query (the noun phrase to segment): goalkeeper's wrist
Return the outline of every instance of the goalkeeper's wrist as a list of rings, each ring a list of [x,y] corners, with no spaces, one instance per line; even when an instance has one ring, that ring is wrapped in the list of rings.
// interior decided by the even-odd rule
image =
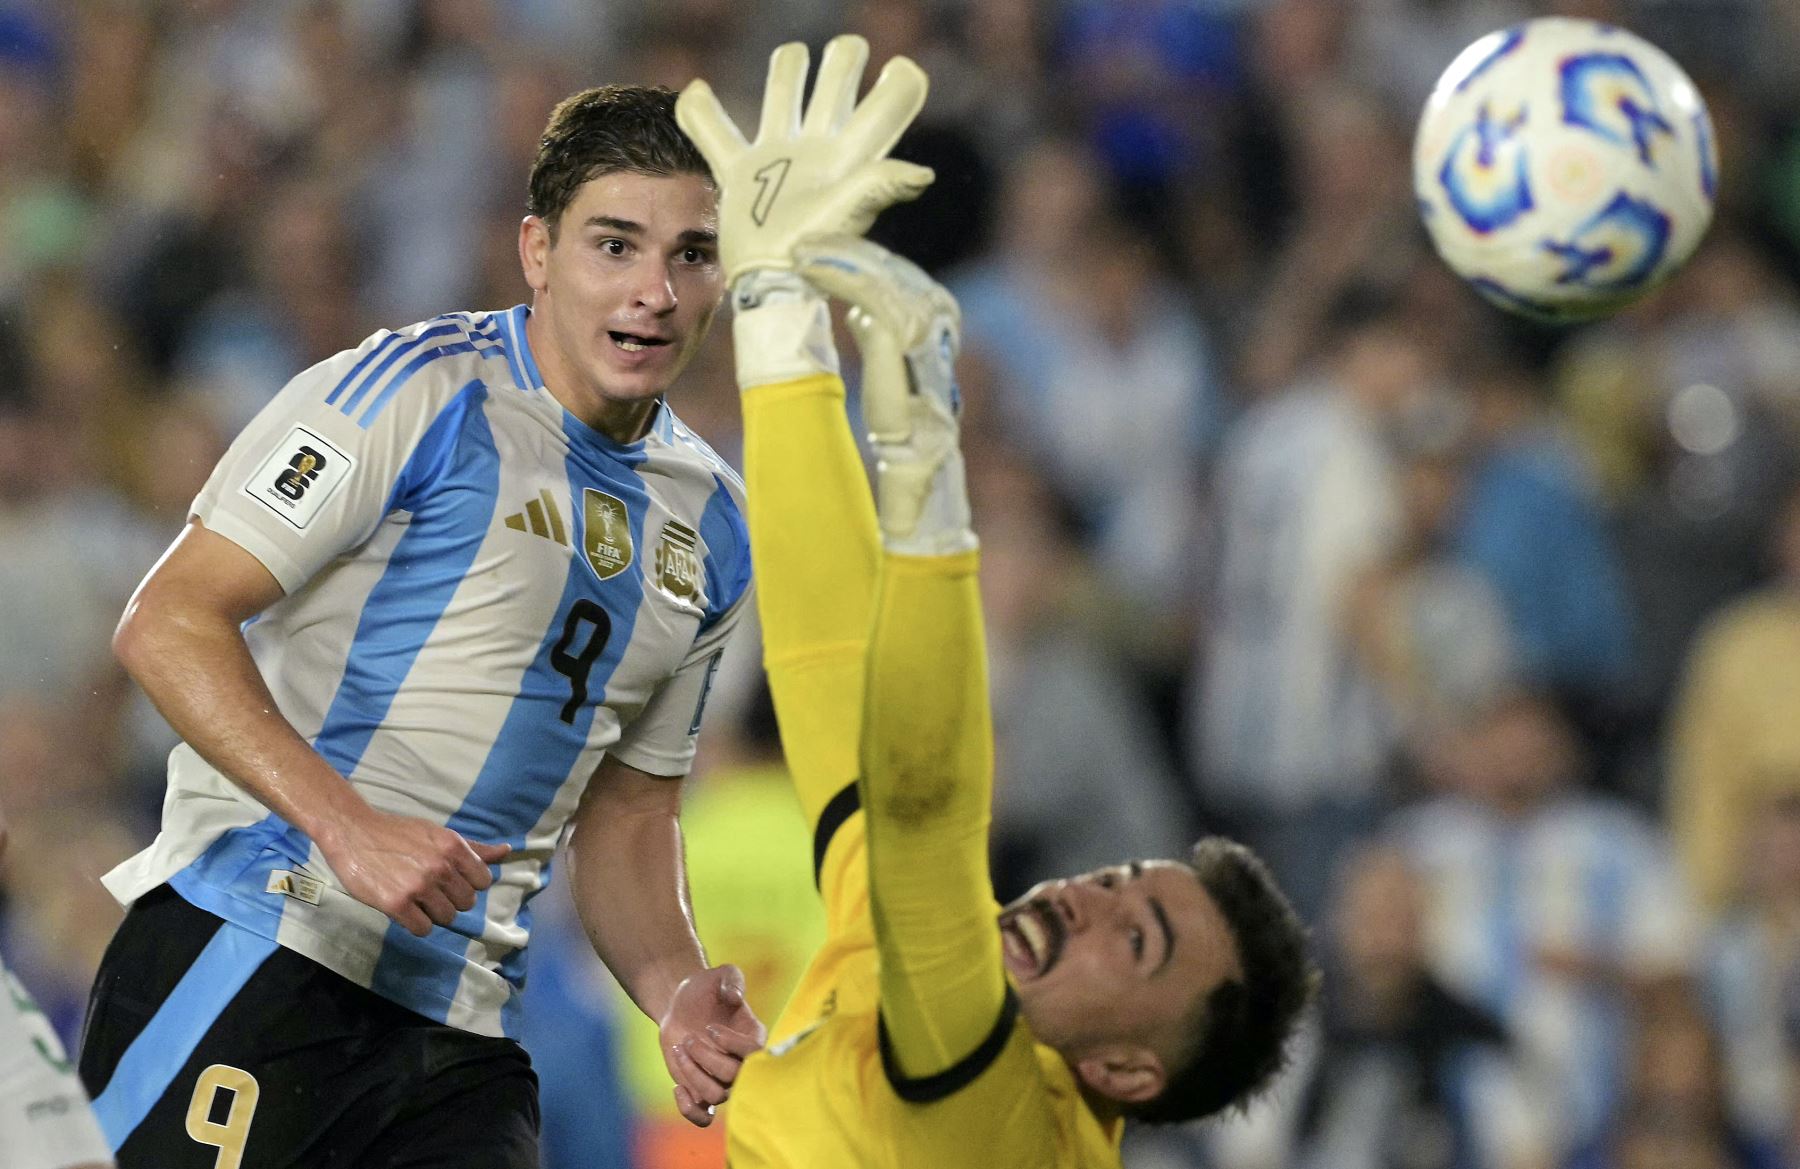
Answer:
[[[733,281],[731,296],[734,311],[733,332],[736,373],[740,388],[791,381],[822,374],[840,375],[827,299],[792,270],[751,269]]]

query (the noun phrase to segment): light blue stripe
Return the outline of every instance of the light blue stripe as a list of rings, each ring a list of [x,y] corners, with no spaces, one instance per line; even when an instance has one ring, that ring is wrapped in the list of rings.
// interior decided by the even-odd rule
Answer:
[[[537,388],[528,382],[523,366],[518,359],[517,352],[519,343],[512,327],[513,309],[502,313],[489,316],[489,323],[503,336],[503,346],[515,382],[522,391],[529,392]]]
[[[427,329],[388,355],[369,372],[338,409],[347,416],[351,414],[373,386],[379,381],[391,366],[402,358],[429,346],[434,339],[458,332],[463,328],[462,323],[454,321]]]
[[[585,508],[577,501],[572,535],[577,551],[570,561],[564,591],[479,774],[448,826],[473,841],[510,843],[516,850],[524,848],[526,834],[539,823],[578,762],[586,743],[596,705],[604,702],[605,688],[630,643],[643,597],[643,522],[649,494],[634,468],[645,460],[643,454],[617,454],[601,459],[581,450],[582,435],[565,416],[571,447],[566,462],[571,484],[595,486],[625,502],[637,561],[631,569],[601,583],[579,550],[585,546]],[[411,996],[410,1006],[441,1020],[463,977],[467,948],[486,928],[488,891],[479,893],[474,907],[421,939],[390,923],[371,986],[387,997]],[[581,599],[597,600],[609,616],[611,634],[587,675],[587,703],[577,709],[572,723],[563,722],[560,714],[570,695],[571,680],[551,664],[551,651],[563,637],[571,608]],[[502,959],[502,970],[516,991],[502,1013],[502,1027],[516,1034],[516,992],[525,978],[525,955],[516,950]],[[519,924],[529,926],[528,908],[521,907]]]
[[[351,774],[484,541],[498,500],[499,459],[482,404],[486,397],[486,385],[475,380],[464,387],[427,432],[398,478],[390,507],[412,511],[413,520],[391,554],[384,572],[365,601],[346,661],[345,671],[313,745],[340,774]]]
[[[484,356],[504,356],[504,351],[497,347],[483,347],[470,342],[459,342],[437,347],[419,354],[390,379],[382,391],[375,397],[357,422],[361,429],[369,429],[386,405],[419,369],[433,362],[456,354],[474,352]]]
[[[1492,841],[1496,852],[1494,896],[1490,909],[1489,929],[1493,931],[1493,964],[1488,1007],[1505,1017],[1511,1017],[1512,1008],[1527,976],[1526,963],[1529,958],[1523,935],[1523,884],[1526,879],[1523,851],[1523,832],[1509,825],[1500,827]]]
[[[707,550],[704,565],[706,584],[707,606],[699,632],[708,630],[742,597],[751,577],[748,534],[742,514],[725,484],[715,475],[715,491],[709,499],[700,521],[700,534]]]
[[[124,1052],[106,1088],[94,1102],[94,1110],[110,1149],[116,1153],[158,1102],[220,1014],[277,947],[274,942],[227,922],[221,926],[161,1005],[154,1017]]]
[[[385,351],[406,340],[403,333],[390,333],[358,361],[325,399],[325,405],[333,404],[347,387],[361,374],[366,367]]]
[[[514,349],[519,360],[523,366],[526,376],[526,389],[536,389],[543,385],[541,374],[536,362],[529,343],[526,325],[530,310],[523,304],[512,309],[509,315],[515,342]]]
[[[311,854],[311,839],[272,812],[256,823],[228,830],[219,836],[199,857],[170,878],[170,883],[188,902],[270,939],[278,936],[288,899],[265,894],[269,873],[278,868],[296,869],[305,865]]]

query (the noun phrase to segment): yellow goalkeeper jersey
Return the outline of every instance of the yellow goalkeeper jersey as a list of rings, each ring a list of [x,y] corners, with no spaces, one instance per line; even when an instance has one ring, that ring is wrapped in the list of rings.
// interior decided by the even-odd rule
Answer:
[[[863,816],[855,813],[834,835],[820,887],[832,909],[846,915],[848,925],[818,953],[773,1030],[768,1048],[746,1060],[727,1111],[728,1169],[1053,1169],[1120,1165],[1121,1121],[1100,1121],[1085,1103],[1068,1064],[1057,1051],[1035,1041],[1010,989],[989,1039],[959,1064],[933,1076],[910,1081],[886,1064],[878,999],[880,952],[870,918]],[[980,899],[990,923],[998,912],[990,888],[944,888],[946,903]],[[998,930],[989,930],[991,944],[968,956],[971,966],[1002,970]]]

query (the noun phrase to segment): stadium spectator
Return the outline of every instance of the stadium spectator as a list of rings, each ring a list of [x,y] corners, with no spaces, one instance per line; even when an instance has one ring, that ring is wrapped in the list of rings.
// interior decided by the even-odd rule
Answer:
[[[1453,431],[1414,438],[1400,471],[1403,533],[1393,555],[1370,570],[1357,584],[1349,627],[1366,669],[1380,682],[1408,750],[1426,749],[1439,731],[1457,726],[1516,682],[1515,652],[1505,613],[1493,588],[1479,573],[1455,559],[1448,545],[1465,477]]]
[[[1521,1057],[1543,1068],[1554,1096],[1556,1147],[1565,1153],[1589,1147],[1608,1131],[1623,1097],[1632,989],[1688,972],[1698,938],[1690,899],[1662,832],[1630,804],[1583,790],[1584,764],[1572,729],[1550,701],[1526,692],[1497,702],[1436,755],[1445,792],[1397,815],[1392,833],[1425,884],[1430,962],[1448,987],[1498,1017],[1516,1040]]]
[[[1673,714],[1668,784],[1670,821],[1681,859],[1699,896],[1711,907],[1723,907],[1742,893],[1740,860],[1751,838],[1755,816],[1774,796],[1800,793],[1800,680],[1800,487],[1793,488],[1771,542],[1779,577],[1768,587],[1721,610],[1695,640],[1681,697]]]
[[[1757,1154],[1759,1165],[1781,1166],[1782,1151],[1797,1148],[1800,1114],[1800,791],[1767,795],[1752,811],[1747,838],[1737,856],[1743,876],[1738,899],[1708,937],[1701,990],[1720,1039],[1727,1117],[1747,1150]]]
[[[1156,856],[1177,856],[1195,835],[1175,769],[1113,642],[1107,638],[1108,606],[1096,590],[1070,511],[1026,460],[989,445],[971,472],[971,488],[983,550],[982,592],[995,697],[993,714],[996,758],[993,839],[995,893],[1005,903],[1047,877],[1101,868],[1126,851]],[[1096,760],[1107,778],[1096,783]]]
[[[1306,920],[1315,920],[1326,902],[1326,885],[1342,846],[1373,823],[1382,809],[1395,730],[1383,695],[1358,660],[1350,632],[1355,584],[1373,566],[1391,555],[1401,537],[1401,504],[1389,437],[1400,413],[1428,392],[1439,357],[1427,342],[1406,332],[1379,301],[1347,300],[1320,365],[1287,391],[1263,400],[1241,417],[1228,437],[1217,469],[1217,562],[1196,669],[1189,727],[1203,804],[1235,826],[1283,880]]]
[[[1726,1103],[1727,1086],[1720,1040],[1684,979],[1639,990],[1630,1031],[1625,1094],[1618,1122],[1598,1147],[1578,1152],[1570,1161],[1571,1169],[1782,1169],[1790,1163],[1780,1145],[1745,1141],[1735,1130]]]
[[[1561,420],[1544,408],[1540,380],[1511,357],[1500,356],[1473,371],[1475,443],[1453,541],[1458,554],[1490,581],[1500,597],[1516,642],[1521,673],[1531,683],[1586,702],[1599,702],[1623,680],[1631,664],[1631,616],[1621,573],[1591,475]]]
[[[1445,986],[1429,969],[1425,931],[1427,890],[1402,853],[1374,842],[1357,847],[1338,874],[1326,946],[1324,990],[1292,1068],[1269,1099],[1251,1106],[1243,1124],[1224,1126],[1214,1143],[1227,1169],[1394,1169],[1549,1169],[1554,1164],[1542,1120],[1542,1088],[1496,1018]]]
[[[1033,454],[1056,488],[1074,502],[1108,579],[1131,606],[1166,621],[1182,611],[1181,599],[1191,595],[1199,467],[1218,439],[1227,405],[1214,371],[1209,343],[1184,296],[1156,267],[1145,238],[1113,218],[1090,156],[1065,144],[1047,141],[1019,159],[1007,180],[1007,234],[995,254],[950,281],[963,309],[971,353],[998,369],[996,408],[1014,445]],[[1129,408],[1094,386],[1130,385]]]

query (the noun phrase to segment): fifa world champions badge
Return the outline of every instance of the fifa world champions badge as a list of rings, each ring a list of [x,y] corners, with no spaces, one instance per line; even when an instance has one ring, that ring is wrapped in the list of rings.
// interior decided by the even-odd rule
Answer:
[[[628,513],[625,503],[611,494],[589,487],[584,490],[584,530],[583,545],[588,563],[601,581],[610,579],[629,567],[633,558],[633,546]]]

